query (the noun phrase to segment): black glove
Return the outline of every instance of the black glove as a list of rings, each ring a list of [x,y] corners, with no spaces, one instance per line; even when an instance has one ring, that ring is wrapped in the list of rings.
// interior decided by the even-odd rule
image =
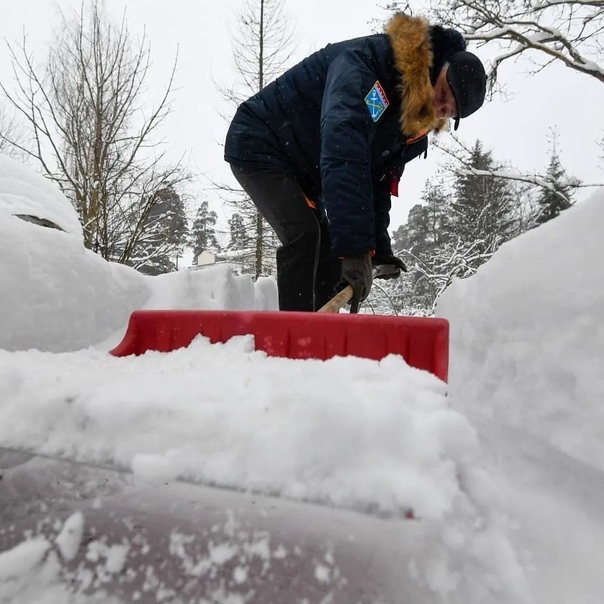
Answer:
[[[341,285],[349,284],[353,287],[354,293],[351,303],[351,312],[356,313],[360,303],[368,297],[372,284],[372,267],[371,258],[368,252],[349,256],[342,258],[341,279]]]
[[[400,278],[401,272],[407,272],[407,267],[401,259],[391,254],[375,254],[372,259],[372,264],[377,270],[374,278],[391,279]]]

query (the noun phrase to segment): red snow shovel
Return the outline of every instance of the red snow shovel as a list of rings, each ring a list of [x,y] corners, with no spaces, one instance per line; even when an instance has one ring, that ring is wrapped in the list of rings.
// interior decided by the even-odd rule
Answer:
[[[189,345],[197,335],[203,335],[213,343],[224,342],[237,335],[254,335],[256,350],[261,350],[269,355],[294,359],[326,359],[336,356],[355,356],[379,360],[390,354],[401,355],[410,366],[430,372],[444,381],[448,378],[448,320],[423,317],[387,316],[326,312],[313,313],[280,311],[142,310],[132,312],[123,341],[110,352],[115,356],[139,355],[149,351],[168,352]]]
[[[269,355],[297,359],[326,359],[336,356],[355,356],[379,360],[390,354],[401,355],[410,366],[428,371],[446,383],[448,375],[449,326],[448,320],[422,317],[339,314],[339,310],[350,301],[355,291],[349,284],[314,314],[306,312],[176,310],[135,311],[131,315],[126,333],[121,343],[110,352],[115,356],[139,355],[151,350],[165,352],[188,346],[197,335],[204,335],[213,343],[224,342],[237,335],[254,335],[256,350],[261,350]],[[395,268],[388,265],[374,267],[373,277],[386,275]]]

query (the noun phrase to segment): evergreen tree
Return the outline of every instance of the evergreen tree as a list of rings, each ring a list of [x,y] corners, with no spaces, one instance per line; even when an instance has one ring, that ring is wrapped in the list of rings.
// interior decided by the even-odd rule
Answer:
[[[194,257],[193,264],[197,266],[197,258],[204,250],[216,251],[220,251],[220,247],[217,240],[216,235],[215,226],[217,222],[217,216],[216,212],[209,210],[209,204],[204,199],[201,203],[196,213],[191,229],[189,243],[192,248]]]
[[[458,172],[458,179],[455,185],[455,200],[452,204],[452,225],[455,235],[462,243],[467,250],[472,250],[472,259],[469,268],[474,270],[491,256],[500,244],[517,234],[518,201],[512,182],[504,178],[498,178],[495,174],[498,168],[493,161],[490,151],[484,151],[481,141],[477,141],[465,162],[466,169]]]
[[[479,266],[489,259],[501,243],[519,234],[519,212],[521,201],[515,183],[499,176],[490,152],[484,151],[479,140],[463,161],[463,169],[448,169],[456,179],[452,189],[446,186],[442,177],[435,182],[428,182],[422,196],[422,204],[414,206],[409,214],[407,223],[394,232],[392,249],[406,260],[409,270],[400,281],[387,285],[389,297],[395,301],[396,309],[409,314],[431,314],[438,297],[455,277],[462,278],[473,274]]]
[[[556,217],[564,210],[569,208],[574,203],[572,199],[573,191],[578,183],[575,181],[570,181],[564,169],[561,164],[559,154],[557,150],[557,137],[554,135],[551,147],[551,155],[546,175],[547,181],[547,186],[543,187],[537,199],[537,212],[534,223],[535,227],[540,225]]]
[[[228,221],[230,233],[230,240],[227,249],[230,251],[240,251],[249,249],[250,237],[248,229],[246,227],[244,219],[242,215],[238,213],[234,213]]]
[[[157,192],[146,206],[150,208],[142,224],[142,234],[131,255],[130,264],[145,274],[154,275],[174,271],[177,267],[178,258],[182,255],[188,236],[188,228],[185,207],[180,195],[171,187],[165,187]]]
[[[398,229],[395,233],[395,240],[392,247],[397,251],[406,251],[418,257],[427,255],[433,252],[435,248],[443,245],[450,236],[451,211],[450,200],[450,193],[441,178],[434,184],[428,181],[422,196],[422,203],[415,206],[410,210],[407,223]]]
[[[246,219],[245,215],[238,213],[234,213],[228,221],[230,235],[230,239],[227,248],[226,255],[232,265],[240,268],[243,273],[253,273],[255,264],[254,243],[255,239],[254,234],[253,223]]]
[[[422,203],[415,206],[410,210],[407,223],[395,231],[393,238],[393,248],[395,253],[403,256],[409,269],[402,279],[394,283],[389,293],[391,298],[396,301],[397,309],[409,313],[430,313],[440,286],[439,276],[440,272],[439,266],[442,256],[446,254],[447,246],[451,238],[451,194],[441,177],[436,183],[428,182],[422,195]]]

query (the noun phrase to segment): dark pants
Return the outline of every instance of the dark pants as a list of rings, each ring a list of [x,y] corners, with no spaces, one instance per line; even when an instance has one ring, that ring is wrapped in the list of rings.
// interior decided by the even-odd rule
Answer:
[[[329,235],[327,219],[318,217],[317,212],[309,206],[301,188],[291,176],[278,171],[257,169],[231,164],[233,174],[263,216],[275,231],[281,244],[277,251],[277,278],[280,310],[297,311],[316,311],[335,294],[335,288],[340,279],[340,262],[331,256]]]

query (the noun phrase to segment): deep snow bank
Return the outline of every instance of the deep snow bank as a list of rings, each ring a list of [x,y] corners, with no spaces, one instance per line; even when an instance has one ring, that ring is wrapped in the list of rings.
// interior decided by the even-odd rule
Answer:
[[[118,342],[125,331],[129,315],[134,310],[142,308],[257,309],[276,309],[277,293],[275,280],[267,278],[254,283],[250,276],[236,276],[227,265],[192,271],[187,270],[151,278],[123,265],[108,262],[83,246],[81,229],[75,210],[58,188],[31,169],[9,158],[0,156],[0,290],[2,297],[0,308],[0,347],[12,351],[34,348],[52,352],[65,352],[97,345],[107,350]],[[60,226],[64,231],[48,228],[16,218],[19,213],[49,220]]]
[[[454,282],[439,301],[437,314],[451,321],[450,391],[454,405],[468,412],[480,414],[508,424],[524,427],[565,452],[604,471],[604,443],[601,430],[604,420],[602,397],[604,390],[604,285],[602,264],[604,241],[599,225],[604,224],[604,190],[599,190],[590,199],[567,210],[559,217],[507,243],[471,278]]]

